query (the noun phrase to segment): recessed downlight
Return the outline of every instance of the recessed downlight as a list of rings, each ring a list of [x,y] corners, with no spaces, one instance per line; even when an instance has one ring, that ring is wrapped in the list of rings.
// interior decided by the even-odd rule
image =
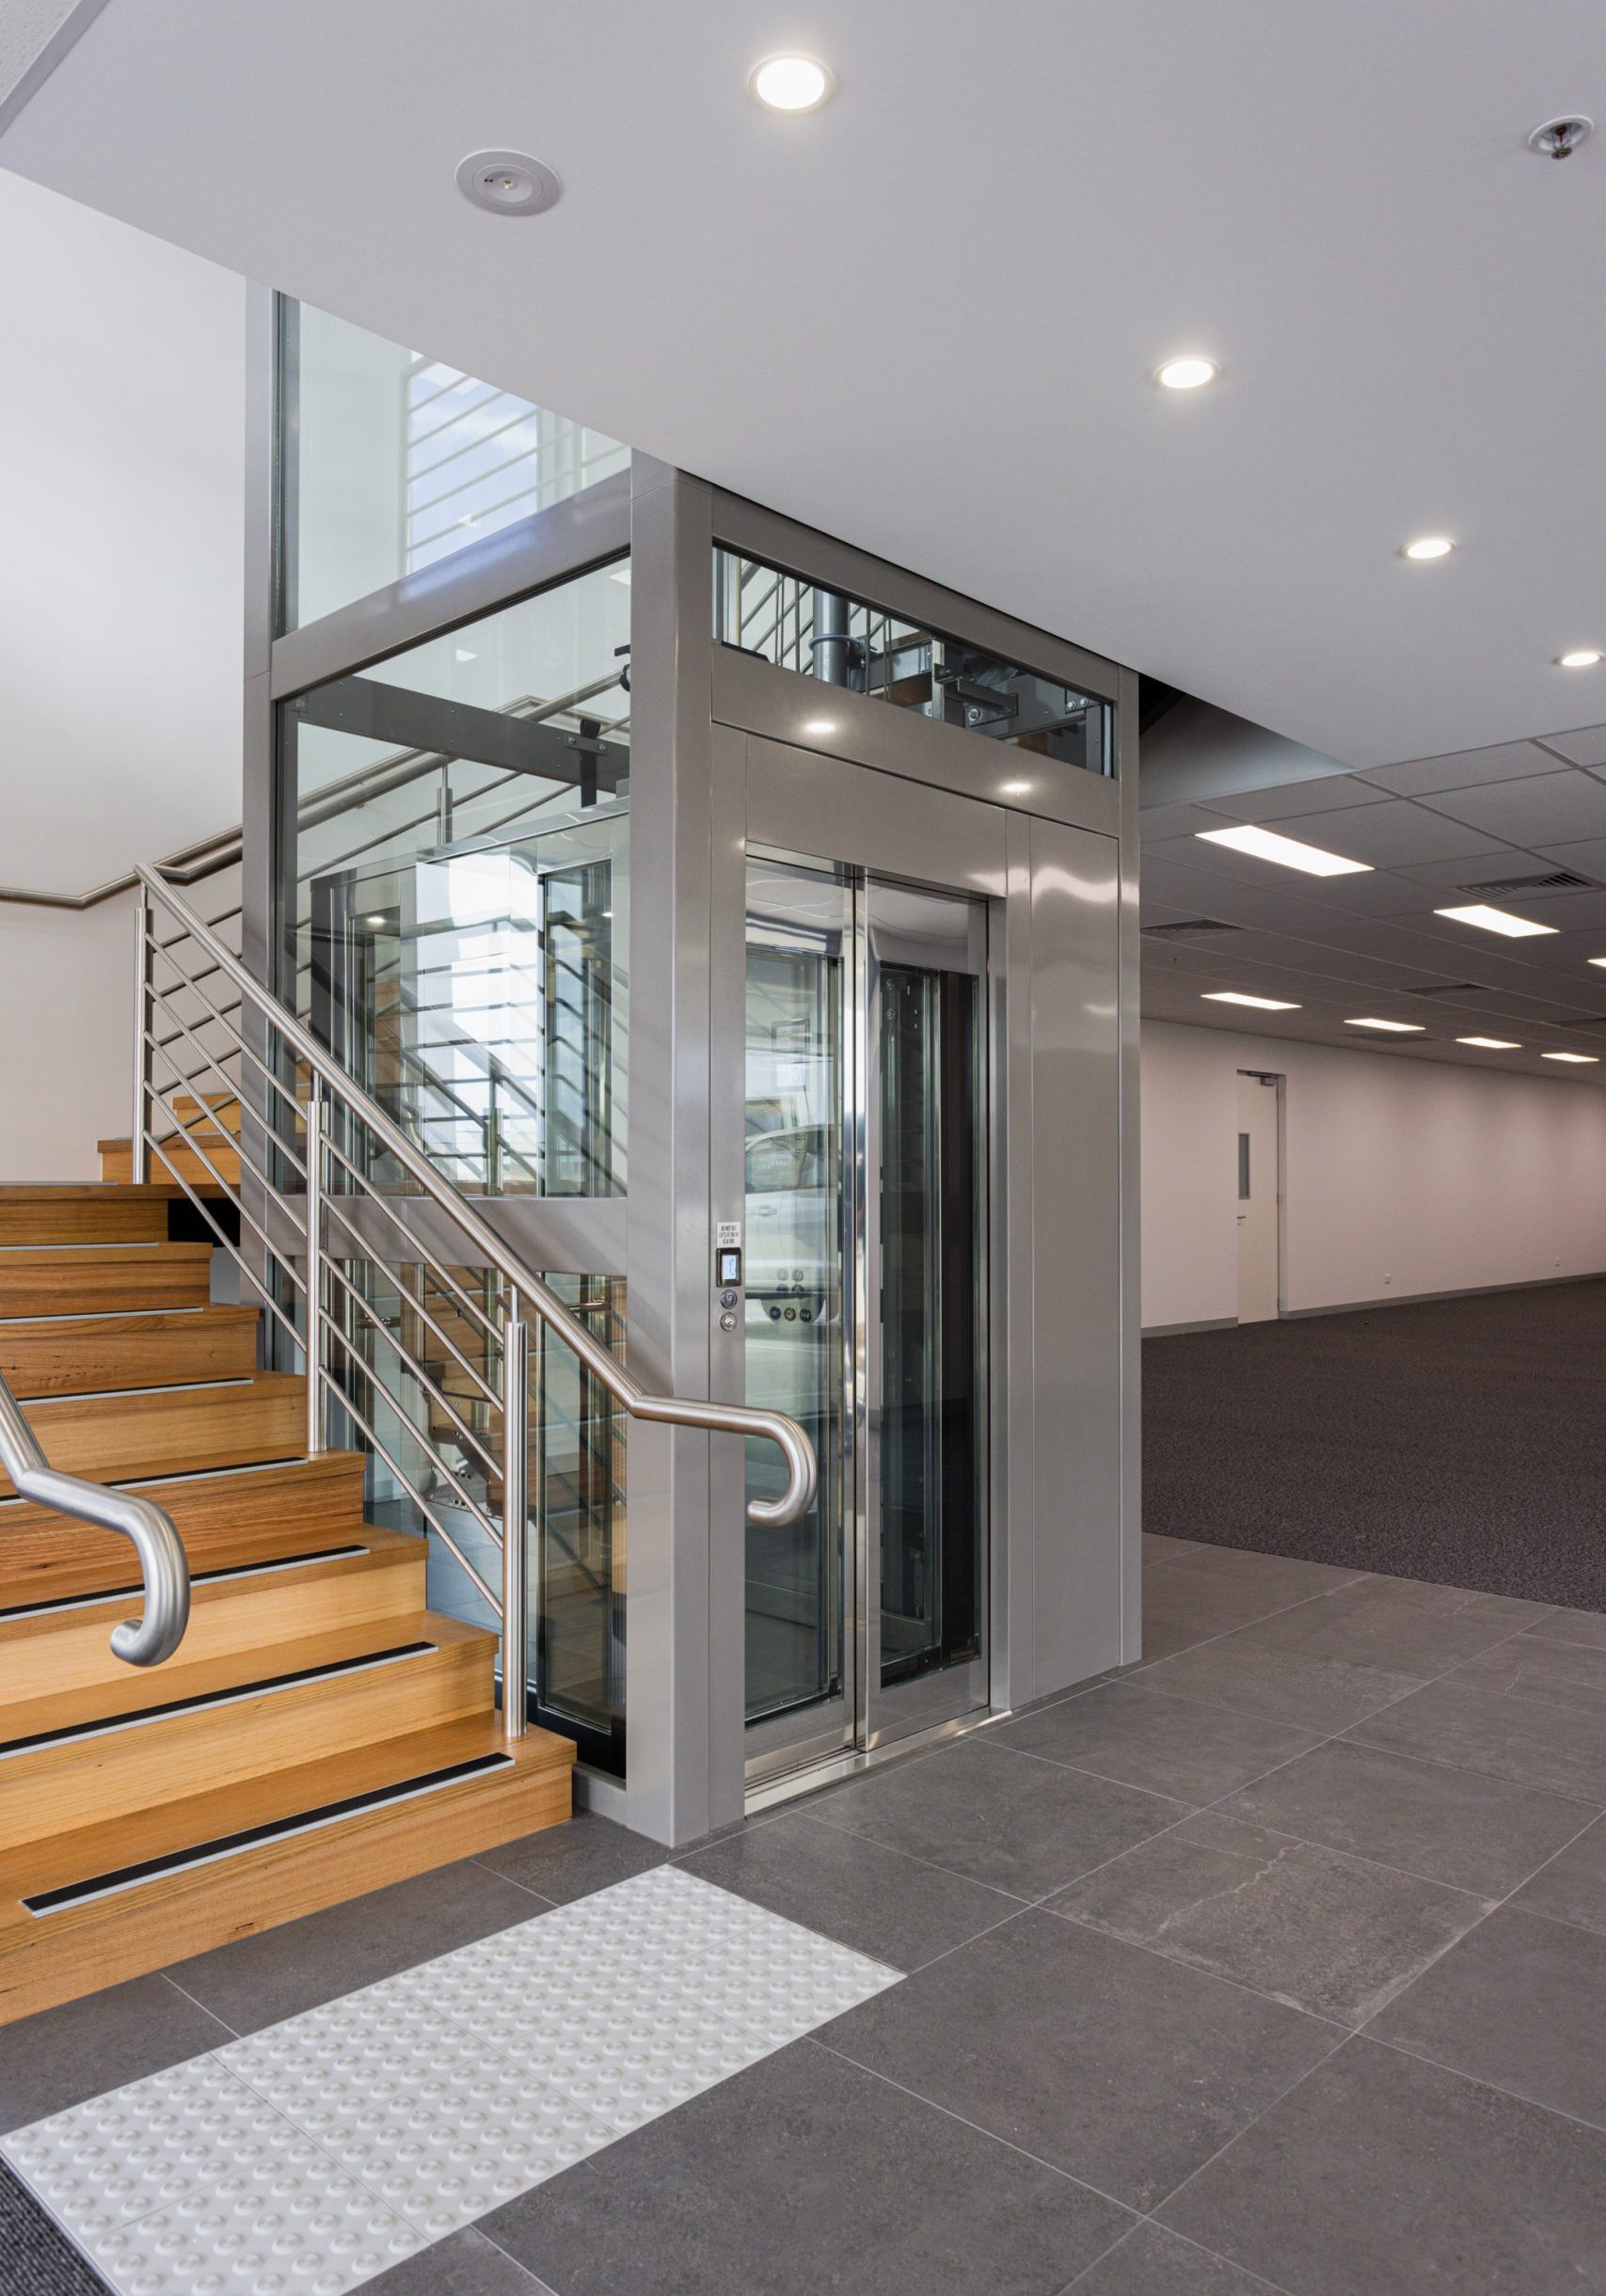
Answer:
[[[1589,647],[1571,649],[1557,657],[1557,666],[1571,669],[1585,669],[1597,666],[1602,659],[1601,650]]]
[[[1428,535],[1414,539],[1404,546],[1402,554],[1408,560],[1415,562],[1429,562],[1441,559],[1453,553],[1457,546],[1452,538],[1442,535]]]
[[[787,113],[801,113],[818,109],[833,92],[833,75],[817,59],[800,54],[785,54],[765,58],[751,72],[748,84],[753,98],[767,108]]]
[[[1510,938],[1524,938],[1555,933],[1558,927],[1519,917],[1487,904],[1471,904],[1439,909],[1433,912],[1438,916]]]
[[[1522,1048],[1519,1042],[1494,1038],[1483,1036],[1457,1037],[1455,1041],[1459,1044],[1479,1049],[1501,1050],[1519,1050]]]
[[[455,180],[460,192],[473,204],[491,213],[509,215],[532,215],[549,210],[561,196],[561,182],[551,168],[529,155],[507,150],[488,150],[469,154],[458,166]]]
[[[1153,378],[1160,387],[1172,391],[1189,391],[1204,387],[1217,378],[1220,370],[1216,362],[1201,355],[1184,355],[1166,360],[1155,370]]]
[[[1298,1004],[1287,1001],[1272,999],[1244,992],[1219,991],[1216,992],[1201,992],[1201,1001],[1220,1002],[1260,1010],[1276,1011],[1298,1010],[1302,1008]]]
[[[1314,876],[1324,877],[1370,872],[1373,865],[1344,857],[1250,823],[1196,833],[1199,839]]]
[[[1540,1054],[1545,1059],[1570,1065],[1598,1065],[1598,1056],[1566,1051],[1550,1051]]]
[[[1346,1020],[1344,1025],[1392,1034],[1425,1033],[1425,1024],[1410,1023],[1380,1017],[1360,1017]]]
[[[837,721],[827,718],[815,718],[803,721],[802,729],[805,734],[816,736],[827,736],[838,731]]]

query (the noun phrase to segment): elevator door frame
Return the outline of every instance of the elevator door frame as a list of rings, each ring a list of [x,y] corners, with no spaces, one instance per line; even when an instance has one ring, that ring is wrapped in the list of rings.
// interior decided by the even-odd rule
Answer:
[[[879,1511],[870,1504],[876,1462],[867,1440],[870,1383],[867,1220],[854,1220],[858,1265],[850,1267],[854,1417],[845,1482],[847,1550],[850,1562],[844,1696],[748,1726],[743,1734],[743,1766],[750,1792],[774,1778],[871,1753],[914,1734],[985,1718],[996,1671],[999,1487],[996,1462],[1006,1401],[993,1333],[1000,1283],[1005,958],[1004,909],[1009,887],[1006,824],[999,809],[971,799],[756,736],[725,736],[720,785],[727,814],[717,842],[734,866],[727,886],[739,884],[744,951],[748,853],[819,868],[843,867],[878,884],[902,885],[985,904],[986,942],[980,972],[980,1139],[986,1166],[980,1194],[988,1312],[982,1322],[978,1369],[983,1391],[980,1656],[883,1690],[870,1633],[869,1573],[879,1573]],[[744,1213],[731,1172],[739,1169],[744,1039],[740,987],[714,984],[711,1094],[714,1138],[724,1126],[736,1136],[736,1157],[711,1158],[714,1225]],[[855,1198],[867,1201],[867,1027],[844,1051],[856,1069],[850,1090],[859,1118],[849,1145]],[[851,978],[843,994],[850,1028],[860,1012],[870,1018],[867,910],[856,902]],[[739,1401],[743,1392],[739,1346],[723,1358],[727,1375],[716,1390]],[[715,1601],[713,1633],[739,1632],[733,1601]]]

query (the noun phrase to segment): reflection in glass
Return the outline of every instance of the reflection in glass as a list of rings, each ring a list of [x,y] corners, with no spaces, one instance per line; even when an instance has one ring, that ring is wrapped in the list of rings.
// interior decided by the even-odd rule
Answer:
[[[745,1131],[745,1349],[747,1401],[786,1412],[801,1423],[816,1447],[820,1471],[819,1495],[808,1514],[787,1528],[747,1525],[747,1708],[750,1720],[837,1695],[844,1683],[843,1623],[842,1419],[845,1374],[842,976],[850,895],[832,876],[755,862],[748,879]],[[748,1445],[748,1496],[779,1496],[785,1472],[773,1445]]]
[[[1108,706],[1031,669],[723,549],[715,549],[715,635],[722,642],[771,663],[1054,760],[1105,776],[1115,771]]]
[[[296,796],[293,832],[283,838],[285,956],[297,1012],[458,1187],[495,1194],[609,1195],[625,1188],[628,880],[629,590],[604,567],[298,697],[283,710],[281,740]]]
[[[285,571],[284,627],[305,625],[628,465],[628,451],[605,435],[310,306],[281,303],[288,449],[284,463],[293,491],[286,524],[294,543]]]
[[[867,898],[879,1006],[881,1344],[880,1479],[881,1533],[881,1679],[884,1686],[970,1660],[981,1648],[981,1560],[984,1550],[981,1338],[984,1300],[980,971],[983,913],[976,904],[874,885]]]

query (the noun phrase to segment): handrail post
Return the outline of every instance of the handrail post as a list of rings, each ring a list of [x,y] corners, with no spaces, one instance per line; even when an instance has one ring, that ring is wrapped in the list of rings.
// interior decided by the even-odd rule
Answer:
[[[316,1455],[325,1449],[324,1369],[325,1340],[323,1315],[324,1279],[324,1178],[325,1097],[323,1078],[314,1070],[311,1074],[306,1122],[306,1245],[305,1275],[306,1322],[305,1354],[308,1455]]]
[[[506,1295],[506,1317],[503,1332],[503,1470],[501,1610],[503,1732],[507,1737],[523,1736],[527,1728],[528,1569],[527,1564],[529,1406],[528,1400],[529,1332],[518,1291],[510,1289]]]
[[[138,1187],[148,1183],[149,1159],[146,1134],[151,1057],[150,1037],[151,1034],[150,1001],[151,969],[151,913],[149,894],[141,887],[135,913],[136,942],[135,963],[135,1016],[132,1125],[131,1130],[131,1182]]]

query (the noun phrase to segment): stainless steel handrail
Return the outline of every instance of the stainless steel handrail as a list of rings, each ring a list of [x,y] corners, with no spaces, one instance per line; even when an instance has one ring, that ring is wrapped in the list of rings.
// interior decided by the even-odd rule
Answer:
[[[114,1655],[132,1666],[149,1667],[162,1663],[176,1652],[187,1626],[190,1603],[189,1573],[183,1545],[168,1514],[149,1500],[54,1469],[4,1377],[0,1375],[0,1464],[21,1498],[118,1532],[133,1543],[139,1563],[144,1591],[142,1616],[116,1625],[109,1640]]]
[[[629,1417],[655,1423],[768,1439],[780,1449],[787,1469],[787,1485],[778,1499],[749,1501],[747,1518],[759,1525],[783,1526],[797,1520],[814,1501],[819,1474],[814,1449],[801,1425],[785,1415],[754,1407],[649,1393],[604,1347],[415,1147],[375,1100],[359,1087],[299,1021],[272,997],[156,871],[142,863],[136,871],[151,899],[165,909],[247,1001],[256,1005],[287,1048],[386,1149],[422,1194],[440,1206],[485,1263],[501,1274],[511,1293],[530,1306]]]

